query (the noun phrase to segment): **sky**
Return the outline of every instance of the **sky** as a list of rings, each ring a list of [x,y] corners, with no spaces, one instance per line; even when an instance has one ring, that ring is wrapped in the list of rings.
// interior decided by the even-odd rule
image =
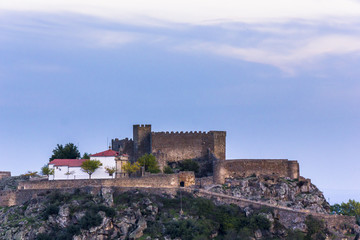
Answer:
[[[112,138],[132,137],[132,124],[152,124],[153,131],[198,131],[221,130],[227,131],[227,158],[284,158],[299,161],[301,175],[312,180],[332,204],[354,199],[360,202],[360,105],[360,0],[275,0],[171,1],[155,0],[151,1],[37,0],[2,0],[0,4],[0,154],[1,170],[17,175],[30,171],[38,171],[48,160],[57,144],[75,143],[81,152],[95,153],[105,150]]]

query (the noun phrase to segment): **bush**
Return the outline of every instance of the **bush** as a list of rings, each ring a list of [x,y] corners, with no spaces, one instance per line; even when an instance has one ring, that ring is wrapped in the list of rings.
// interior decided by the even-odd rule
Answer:
[[[57,215],[59,211],[59,207],[57,205],[51,204],[49,206],[48,205],[44,211],[43,216],[43,217],[46,221],[50,215]]]
[[[325,225],[323,221],[317,219],[311,215],[310,215],[306,217],[305,223],[307,227],[307,233],[305,239],[319,239],[317,240],[325,239],[326,237],[326,230]]]
[[[183,171],[192,171],[196,173],[200,172],[199,171],[199,164],[195,161],[192,159],[187,159],[179,163],[180,167],[180,170]]]
[[[170,174],[174,173],[173,169],[171,167],[167,166],[165,166],[164,171],[165,174]]]
[[[80,223],[81,230],[82,229],[88,230],[93,227],[98,226],[101,224],[102,220],[101,216],[96,212],[92,211],[86,211],[85,215],[81,218]]]
[[[158,165],[157,161],[154,155],[150,154],[144,154],[144,155],[140,157],[137,161],[137,162],[141,167],[145,167],[145,171],[147,171],[151,173],[159,173],[161,172]]]

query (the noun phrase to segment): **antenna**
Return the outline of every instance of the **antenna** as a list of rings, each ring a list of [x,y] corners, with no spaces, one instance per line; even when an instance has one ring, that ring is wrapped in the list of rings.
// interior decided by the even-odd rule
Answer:
[[[106,147],[108,148],[109,144],[108,143],[108,136],[107,139],[107,143]]]

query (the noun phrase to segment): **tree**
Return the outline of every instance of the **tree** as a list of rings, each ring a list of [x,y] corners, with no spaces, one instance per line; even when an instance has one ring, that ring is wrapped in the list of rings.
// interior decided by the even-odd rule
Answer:
[[[187,159],[179,163],[180,167],[180,170],[183,171],[192,171],[196,173],[199,171],[199,164],[195,161],[192,159]]]
[[[145,154],[137,160],[138,164],[142,167],[144,166],[145,167],[145,171],[147,171],[151,173],[159,173],[160,171],[156,158],[151,154]]]
[[[54,174],[54,170],[53,168],[49,168],[49,167],[46,163],[41,169],[41,174],[44,175],[48,176],[49,178],[49,176]]]
[[[92,155],[85,152],[82,157],[82,159],[90,159],[90,155]]]
[[[136,162],[132,164],[133,163],[128,162],[127,163],[123,165],[123,170],[129,174],[134,173],[140,170],[140,167],[138,163]]]
[[[116,168],[114,167],[105,167],[106,172],[111,176],[114,176],[112,175],[116,172]]]
[[[91,179],[91,176],[96,170],[97,169],[101,166],[102,166],[102,163],[98,160],[87,160],[83,162],[81,166],[81,170],[87,173],[88,175],[89,173],[89,179]]]
[[[343,215],[354,216],[360,216],[360,202],[358,202],[354,200],[348,199],[350,200],[346,203],[342,202],[341,205],[339,204],[332,205],[330,209],[331,211],[332,212]]]
[[[57,144],[56,148],[53,150],[53,154],[49,160],[51,161],[55,159],[75,159],[80,158],[80,153],[77,147],[77,146],[72,143],[68,143],[64,146],[61,144]]]
[[[21,175],[24,176],[34,177],[38,176],[38,172],[37,171],[33,172],[32,171],[28,171],[27,173]]]

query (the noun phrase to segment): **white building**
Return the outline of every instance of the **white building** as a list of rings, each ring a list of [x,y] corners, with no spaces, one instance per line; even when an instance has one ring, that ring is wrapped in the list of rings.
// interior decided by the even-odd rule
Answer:
[[[89,175],[83,171],[82,172],[81,166],[83,162],[88,159],[53,159],[49,164],[49,168],[54,170],[54,174],[49,176],[49,180],[63,180],[84,179],[89,179]],[[117,152],[110,149],[105,151],[91,155],[90,156],[90,160],[98,160],[103,164],[91,175],[91,179],[108,179],[115,178],[115,173],[111,175],[106,172],[106,168],[116,168],[116,157],[120,154]]]
[[[81,170],[81,166],[83,162],[87,160],[88,159],[54,159],[49,163],[49,167],[50,169],[54,169],[54,174],[49,176],[49,180],[61,180],[80,179],[88,179],[89,175]]]

